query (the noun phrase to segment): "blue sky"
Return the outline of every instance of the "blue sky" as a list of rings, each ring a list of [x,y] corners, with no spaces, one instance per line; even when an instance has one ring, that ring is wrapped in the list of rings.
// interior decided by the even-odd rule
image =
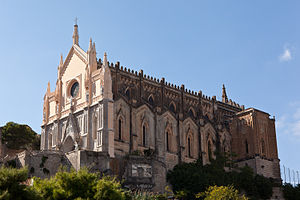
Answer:
[[[0,0],[0,110],[0,127],[9,121],[28,124],[39,133],[42,117],[43,96],[49,80],[53,91],[56,80],[60,54],[66,55],[71,47],[74,18],[78,17],[80,44],[83,49],[87,49],[90,36],[95,41],[98,57],[102,57],[105,50],[108,54],[108,59],[112,62],[120,61],[122,65],[136,70],[143,69],[145,73],[157,78],[165,77],[167,81],[178,85],[185,84],[186,88],[197,91],[202,90],[204,94],[211,96],[216,95],[220,100],[222,84],[226,85],[228,97],[247,107],[254,107],[267,112],[276,117],[278,146],[281,163],[296,170],[300,169],[300,158],[298,154],[300,143],[300,70],[299,66],[300,34],[300,1],[259,0],[251,1],[228,0],[224,1],[170,1],[90,1],[16,1]]]

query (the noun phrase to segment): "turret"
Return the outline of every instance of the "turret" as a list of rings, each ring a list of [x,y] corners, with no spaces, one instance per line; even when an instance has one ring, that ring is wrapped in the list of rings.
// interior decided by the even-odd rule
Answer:
[[[111,99],[112,99],[112,81],[110,68],[109,68],[107,60],[107,55],[105,51],[103,61],[103,65],[102,69],[101,74],[103,74],[104,78],[104,82],[102,88],[103,86],[103,94],[104,98]]]
[[[72,35],[73,41],[73,45],[75,45],[75,44],[79,46],[79,39],[78,28],[77,21],[76,21],[74,26],[73,37]]]
[[[224,103],[228,103],[228,97],[227,99],[226,89],[223,83],[222,94],[222,102]]]
[[[96,70],[97,70],[97,61],[96,54],[95,43],[92,42],[92,38],[90,38],[89,47],[87,53],[88,57],[87,55],[88,59],[88,63],[90,70],[91,73]]]

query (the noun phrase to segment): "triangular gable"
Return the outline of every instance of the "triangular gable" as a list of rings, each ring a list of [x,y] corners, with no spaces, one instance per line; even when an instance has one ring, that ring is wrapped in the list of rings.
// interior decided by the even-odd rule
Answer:
[[[61,143],[64,143],[67,137],[70,136],[71,136],[74,141],[78,140],[80,136],[79,133],[77,123],[73,115],[73,114],[70,113],[68,117],[68,119],[66,125],[65,131],[64,131],[62,140],[63,142]]]
[[[80,61],[81,59],[83,63],[87,64],[87,53],[78,46],[79,45],[74,44],[71,48],[63,64],[63,66],[61,70],[61,75],[62,77],[65,72],[70,62],[72,57],[74,54],[80,58]]]

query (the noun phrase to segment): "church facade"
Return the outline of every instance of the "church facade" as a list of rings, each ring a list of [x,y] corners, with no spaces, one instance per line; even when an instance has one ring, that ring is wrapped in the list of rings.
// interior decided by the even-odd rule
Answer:
[[[166,82],[165,78],[157,79],[144,74],[142,70],[138,72],[121,66],[119,62],[112,64],[104,53],[103,59],[97,59],[95,43],[90,40],[89,47],[86,53],[79,45],[78,25],[74,25],[73,44],[66,58],[61,57],[55,90],[51,92],[49,83],[44,99],[42,132],[41,139],[41,150],[45,152],[58,152],[67,155],[73,165],[77,168],[93,163],[100,164],[96,159],[105,158],[105,168],[117,174],[128,181],[129,185],[139,181],[144,184],[149,183],[149,187],[159,191],[166,185],[165,174],[177,164],[181,162],[192,162],[200,158],[205,165],[215,158],[215,152],[233,153],[237,155],[236,159],[241,166],[248,165],[257,173],[280,180],[280,173],[276,139],[275,120],[269,114],[259,110],[242,106],[228,99],[224,85],[222,91],[222,99],[217,101],[216,96],[210,97],[204,95],[201,91],[197,92],[187,90],[184,85],[179,86]]]

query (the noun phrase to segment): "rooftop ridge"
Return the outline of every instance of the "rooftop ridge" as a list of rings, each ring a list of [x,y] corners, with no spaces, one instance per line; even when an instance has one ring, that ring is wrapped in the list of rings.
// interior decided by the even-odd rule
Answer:
[[[199,97],[208,101],[216,101],[216,96],[211,97],[203,94],[201,90],[198,92],[188,89],[182,84],[181,86],[165,81],[165,79],[163,76],[161,79],[145,74],[144,73],[142,69],[138,72],[132,69],[122,66],[118,60],[118,62],[114,64],[113,62],[108,62],[109,67],[115,70],[117,69],[119,71],[124,72],[136,77],[137,78],[141,78],[147,81],[157,84],[161,84],[165,86],[166,87],[176,90],[180,92],[183,92],[188,95],[199,98]],[[225,104],[241,109],[245,109],[243,104],[241,107],[239,104],[235,102],[231,99],[228,99],[230,100],[226,103],[219,101]],[[101,59],[99,59],[98,62],[98,66],[101,67],[103,63]]]

